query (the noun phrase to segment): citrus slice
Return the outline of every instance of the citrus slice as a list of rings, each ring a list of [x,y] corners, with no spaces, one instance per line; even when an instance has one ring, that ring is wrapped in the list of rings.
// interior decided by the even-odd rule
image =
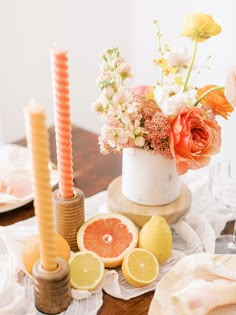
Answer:
[[[98,255],[90,251],[82,251],[76,253],[69,261],[71,276],[71,284],[73,288],[81,290],[92,290],[96,288],[100,284],[103,279],[105,270],[103,261],[101,259]]]
[[[100,256],[104,262],[105,266],[109,268],[120,266],[122,262],[124,257],[129,251],[137,246],[138,238],[138,230],[134,223],[129,219],[122,215],[114,213],[105,213],[101,214],[97,214],[84,223],[80,228],[77,235],[77,240],[78,246],[80,250],[90,250],[94,252]]]
[[[39,239],[39,235],[37,234],[25,242],[22,253],[22,261],[26,271],[32,274],[32,268],[36,261],[40,259]],[[56,233],[55,232],[56,251],[56,255],[68,261],[70,257],[70,248],[68,243],[60,234]]]
[[[123,275],[128,282],[132,285],[136,287],[141,287],[146,286],[150,284],[158,278],[159,272],[159,264],[155,256],[150,252],[144,249],[139,248],[135,248],[126,255],[123,261],[122,266],[122,271]]]

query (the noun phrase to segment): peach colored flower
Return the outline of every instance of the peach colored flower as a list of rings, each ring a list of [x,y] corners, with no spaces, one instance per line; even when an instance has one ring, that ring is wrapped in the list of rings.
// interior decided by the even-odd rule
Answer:
[[[225,94],[228,101],[230,103],[235,107],[236,107],[236,65],[230,68],[227,75],[226,82]]]
[[[143,96],[149,99],[154,100],[154,86],[148,86],[142,85],[131,89],[131,92],[136,95],[141,96]]]
[[[220,89],[221,90],[215,90],[211,92],[207,95],[201,100],[201,104],[206,105],[210,107],[214,113],[220,115],[226,119],[228,119],[228,114],[234,110],[233,106],[227,101],[227,100],[224,93],[224,90]],[[214,87],[216,87],[216,85],[207,85],[197,90],[197,98],[200,98],[205,92]]]
[[[180,175],[186,173],[190,169],[198,169],[209,164],[211,156],[219,152],[221,143],[221,128],[215,120],[209,120],[205,119],[205,112],[199,108],[195,107],[193,108],[183,108],[171,122],[171,128],[169,141],[170,143],[170,148],[174,158],[176,159],[176,164],[177,170]]]

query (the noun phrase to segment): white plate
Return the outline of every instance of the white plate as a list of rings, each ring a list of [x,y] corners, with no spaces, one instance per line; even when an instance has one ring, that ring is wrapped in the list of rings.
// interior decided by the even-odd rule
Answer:
[[[0,177],[3,170],[7,170],[7,172],[11,172],[13,174],[18,171],[19,172],[29,171],[31,166],[30,157],[30,153],[28,148],[17,145],[7,145],[0,148],[0,168],[2,172],[0,172]],[[10,201],[6,201],[5,203],[1,203],[1,192],[0,194],[0,213],[1,213],[16,209],[29,203],[32,201],[34,197],[32,193],[25,197]],[[58,182],[58,172],[56,167],[52,162],[49,165],[50,170],[51,186],[54,187]],[[2,196],[10,197],[10,195],[2,194]]]
[[[30,196],[30,197],[24,200],[25,201],[21,201],[14,203],[10,203],[0,204],[0,213],[6,212],[12,210],[16,209],[29,203],[32,201],[33,201],[33,196]]]

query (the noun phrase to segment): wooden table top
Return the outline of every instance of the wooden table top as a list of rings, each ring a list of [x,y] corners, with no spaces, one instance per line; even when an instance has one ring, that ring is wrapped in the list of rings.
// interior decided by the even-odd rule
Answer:
[[[73,125],[72,130],[73,169],[74,171],[74,184],[83,191],[86,197],[92,196],[94,194],[107,189],[110,182],[115,178],[121,174],[121,155],[115,155],[113,154],[105,156],[99,153],[98,136],[92,133],[79,128]],[[144,315],[148,313],[149,306],[154,292],[149,292],[143,295],[127,301],[115,298],[110,296],[104,292],[104,302],[97,315],[127,315],[131,314],[140,315]],[[0,214],[0,226],[6,226],[14,223],[34,216],[34,212],[33,203],[31,203],[15,210],[3,213]],[[51,159],[53,163],[57,164],[54,127],[50,127],[49,130],[50,141]],[[231,223],[225,228],[224,233],[232,233],[233,228],[233,224]],[[25,146],[27,141],[22,140],[17,142],[19,144]]]
[[[72,140],[73,160],[74,182],[75,186],[81,189],[84,193],[86,198],[94,194],[107,189],[110,182],[115,178],[121,174],[121,155],[117,154],[103,155],[99,153],[98,139],[97,135],[74,126],[72,128]],[[115,298],[110,296],[104,292],[104,302],[98,313],[100,315],[119,315],[121,314],[126,315],[134,313],[137,315],[143,315],[147,314],[151,300],[153,296],[153,292],[150,292],[139,297],[127,301]],[[0,214],[0,226],[6,226],[14,223],[34,216],[34,211],[33,204],[32,202],[20,208]],[[54,127],[50,127],[49,131],[51,158],[52,163],[57,164],[55,138]],[[25,146],[27,141],[21,140],[16,143]]]

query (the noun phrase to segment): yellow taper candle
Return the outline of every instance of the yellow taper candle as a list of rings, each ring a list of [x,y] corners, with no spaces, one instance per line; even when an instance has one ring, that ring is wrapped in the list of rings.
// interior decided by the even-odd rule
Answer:
[[[37,216],[40,242],[40,259],[42,267],[47,271],[54,271],[57,267],[55,237],[55,230],[53,216],[52,199],[52,195],[50,181],[50,175],[48,166],[49,164],[49,146],[48,133],[46,125],[46,121],[45,108],[42,106],[32,102],[26,109],[25,112],[27,136],[28,145],[31,151],[33,174],[34,202],[35,212]]]

